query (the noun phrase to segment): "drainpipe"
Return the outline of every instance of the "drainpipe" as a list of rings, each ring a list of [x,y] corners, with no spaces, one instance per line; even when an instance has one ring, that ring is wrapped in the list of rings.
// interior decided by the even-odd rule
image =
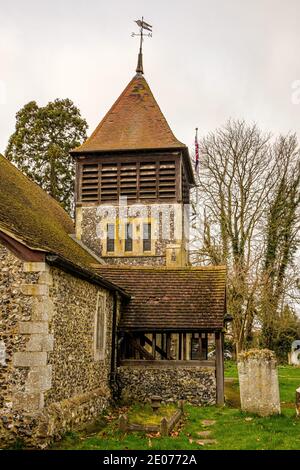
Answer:
[[[117,337],[116,329],[117,323],[117,311],[118,299],[118,295],[116,291],[114,291],[113,296],[113,306],[112,329],[112,340],[111,357],[110,380],[110,385],[113,393],[113,397],[115,397],[117,389],[116,388],[116,359]]]

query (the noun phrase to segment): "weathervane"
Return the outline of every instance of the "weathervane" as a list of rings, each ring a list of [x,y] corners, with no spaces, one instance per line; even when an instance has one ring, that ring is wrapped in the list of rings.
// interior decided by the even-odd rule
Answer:
[[[143,75],[143,67],[142,48],[143,40],[144,36],[151,37],[152,37],[152,26],[144,21],[144,20],[143,16],[141,20],[135,20],[140,29],[140,33],[134,33],[134,31],[131,35],[132,37],[136,36],[140,36],[140,46],[138,58],[138,62],[136,72],[138,73],[142,73]],[[149,31],[149,33],[144,33],[144,30]]]

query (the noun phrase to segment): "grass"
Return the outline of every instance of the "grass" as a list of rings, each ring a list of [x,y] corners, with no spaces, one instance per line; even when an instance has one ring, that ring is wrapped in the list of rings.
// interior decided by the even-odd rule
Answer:
[[[280,366],[278,370],[279,381],[280,389],[280,394],[282,405],[283,407],[293,406],[294,408],[295,398],[295,391],[300,385],[300,367],[286,366]]]
[[[95,430],[91,436],[83,433],[70,433],[54,448],[61,449],[76,449],[121,450],[125,449],[134,450],[144,449],[163,450],[225,449],[232,450],[272,450],[279,449],[300,450],[300,419],[295,417],[295,389],[300,386],[300,369],[289,366],[280,366],[278,370],[282,405],[282,415],[265,418],[241,412],[239,408],[239,396],[237,372],[236,365],[230,361],[226,366],[225,376],[226,380],[225,394],[227,403],[224,408],[212,407],[200,407],[185,405],[185,418],[181,425],[168,437],[164,438],[156,435],[139,433],[121,434],[118,429],[118,418],[120,410],[113,410],[106,418],[106,422],[101,429]],[[207,438],[217,441],[209,445],[203,445],[203,438],[197,434],[203,431],[210,431],[211,433]],[[129,412],[136,422],[143,408],[136,404]],[[209,426],[202,423],[203,420],[214,420],[215,424]],[[167,408],[171,413],[171,407]],[[149,416],[148,410],[145,414]]]
[[[166,417],[168,419],[173,415],[177,407],[173,404],[170,404],[161,406],[157,412],[153,413],[150,404],[143,406],[139,404],[134,404],[129,410],[127,414],[130,422],[138,424],[151,425],[159,425],[163,417]]]
[[[225,361],[225,368],[224,373],[225,377],[236,378],[238,378],[238,375],[236,362],[232,361]]]

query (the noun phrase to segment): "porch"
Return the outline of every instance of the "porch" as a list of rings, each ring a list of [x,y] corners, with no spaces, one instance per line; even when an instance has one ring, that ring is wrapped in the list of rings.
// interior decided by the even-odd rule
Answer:
[[[224,404],[223,345],[223,331],[225,324],[226,300],[226,268],[221,266],[169,268],[148,266],[121,266],[100,266],[97,270],[103,277],[121,286],[130,296],[130,300],[124,303],[116,319],[116,334],[112,340],[115,345],[112,375],[116,376],[121,398],[125,401],[145,400],[151,395],[160,395],[164,401],[183,399],[196,404]],[[215,357],[211,360],[208,351],[215,349]]]
[[[224,404],[223,338],[223,333],[219,331],[212,332],[206,331],[156,331],[149,332],[133,331],[120,332],[118,342],[119,346],[118,355],[118,381],[125,401],[136,400],[137,397],[143,401],[152,394],[160,394],[166,402],[181,399],[187,400],[195,404],[217,404],[221,406]],[[209,358],[208,350],[215,351],[215,358]]]

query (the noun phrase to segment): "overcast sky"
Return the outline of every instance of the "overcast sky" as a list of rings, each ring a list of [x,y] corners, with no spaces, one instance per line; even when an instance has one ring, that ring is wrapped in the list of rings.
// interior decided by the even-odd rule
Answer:
[[[243,118],[275,133],[293,131],[299,134],[300,112],[300,0],[72,0],[0,0],[1,11],[0,34],[0,152],[4,151],[9,136],[14,130],[15,114],[27,101],[36,100],[40,106],[58,97],[72,99],[88,122],[90,133],[119,95],[135,73],[139,39],[131,37],[131,31],[138,31],[133,20],[144,15],[146,21],[153,25],[153,37],[144,42],[144,62],[145,76],[164,114],[178,139],[192,147],[195,127],[199,127],[200,136],[221,125],[230,117]]]

